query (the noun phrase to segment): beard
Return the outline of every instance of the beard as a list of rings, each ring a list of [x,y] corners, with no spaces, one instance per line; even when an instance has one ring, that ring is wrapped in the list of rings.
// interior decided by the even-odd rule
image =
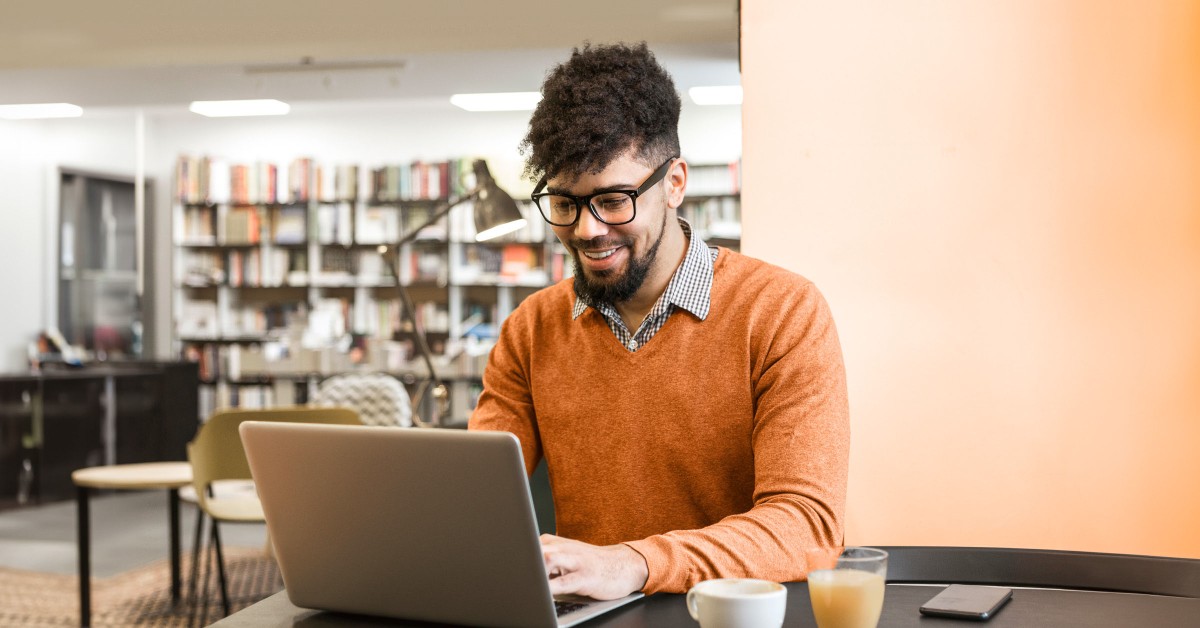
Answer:
[[[634,296],[643,284],[656,260],[658,251],[664,237],[668,212],[664,212],[659,236],[646,253],[639,257],[631,256],[623,271],[619,269],[601,271],[592,276],[585,272],[581,260],[579,251],[581,247],[596,249],[614,246],[628,246],[632,244],[632,238],[618,239],[597,238],[592,240],[575,240],[570,243],[574,269],[574,291],[577,296],[589,304],[607,303],[612,304],[626,302]]]

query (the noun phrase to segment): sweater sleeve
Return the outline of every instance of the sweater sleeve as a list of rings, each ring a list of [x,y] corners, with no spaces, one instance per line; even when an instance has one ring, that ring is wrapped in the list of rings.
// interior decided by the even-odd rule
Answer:
[[[752,366],[755,408],[751,438],[755,482],[752,508],[700,529],[674,531],[626,543],[646,559],[650,573],[644,592],[684,592],[701,580],[725,577],[756,577],[781,582],[800,580],[806,576],[805,549],[842,544],[849,450],[849,418],[845,376],[839,341],[829,308],[815,286],[798,278],[796,282],[777,282],[766,291],[771,293],[779,283],[789,285],[788,294],[778,294],[784,308],[763,307],[769,300],[759,300],[755,309],[764,313],[750,322],[758,332],[752,332]]]
[[[505,431],[513,433],[520,441],[527,473],[532,474],[542,455],[541,444],[529,381],[531,334],[532,325],[527,319],[532,308],[518,308],[502,325],[498,341],[491,351],[483,376],[483,390],[468,423],[468,430]]]

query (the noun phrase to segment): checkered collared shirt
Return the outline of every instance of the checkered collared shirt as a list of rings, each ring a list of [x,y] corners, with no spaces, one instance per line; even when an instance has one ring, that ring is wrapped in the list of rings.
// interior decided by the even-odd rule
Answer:
[[[671,313],[677,308],[686,310],[701,320],[705,320],[709,311],[714,263],[718,255],[718,248],[706,245],[699,237],[693,237],[690,223],[680,218],[679,222],[689,240],[688,250],[682,263],[677,269],[667,287],[635,333],[629,331],[615,307],[609,303],[591,304],[576,296],[571,319],[577,319],[589,306],[601,313],[615,336],[629,351],[634,352],[646,344],[662,327]]]

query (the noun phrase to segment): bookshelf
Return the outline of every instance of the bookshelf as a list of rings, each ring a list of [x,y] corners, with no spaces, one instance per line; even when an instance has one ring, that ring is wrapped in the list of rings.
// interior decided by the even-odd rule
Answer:
[[[715,164],[689,165],[689,179],[686,198],[679,209],[679,215],[688,220],[698,235],[709,244],[723,246],[736,251],[740,250],[741,230],[740,186],[740,162],[727,164]]]
[[[388,372],[411,384],[425,373],[414,360],[413,329],[401,324],[397,281],[406,286],[417,305],[416,313],[438,358],[439,375],[452,387],[451,420],[465,420],[472,395],[478,392],[483,360],[500,322],[521,299],[550,280],[542,265],[549,258],[547,232],[539,220],[498,244],[476,245],[469,206],[460,207],[400,250],[398,272],[381,252],[419,225],[447,199],[471,188],[469,161],[393,164],[369,168],[354,164],[322,164],[306,157],[287,164],[232,164],[220,159],[182,156],[177,162],[174,201],[174,335],[178,353],[200,363],[202,417],[219,407],[279,405],[304,402],[315,384],[331,374],[358,369]],[[509,255],[505,270],[485,277],[472,272],[473,262],[494,249]]]
[[[411,386],[426,374],[415,351],[413,329],[402,323],[397,281],[410,292],[440,375],[452,393],[448,422],[465,422],[481,390],[481,374],[502,322],[526,296],[571,274],[570,257],[530,203],[518,203],[529,221],[525,230],[486,242],[476,242],[471,207],[465,203],[400,248],[398,269],[388,262],[397,242],[436,211],[448,199],[472,188],[470,159],[378,165],[324,164],[306,156],[284,164],[228,162],[218,158],[181,156],[177,162],[173,208],[174,341],[179,356],[199,362],[202,419],[221,407],[264,407],[306,402],[315,385],[328,376],[352,370],[388,372]],[[737,164],[691,167],[697,191],[680,209],[705,239],[736,249],[740,234]]]

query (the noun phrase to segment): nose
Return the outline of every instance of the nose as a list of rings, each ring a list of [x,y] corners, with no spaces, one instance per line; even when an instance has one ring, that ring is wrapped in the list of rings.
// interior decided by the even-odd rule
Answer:
[[[574,227],[574,234],[576,238],[583,240],[589,240],[604,235],[608,232],[609,226],[603,222],[599,221],[588,207],[584,206],[580,211],[580,215]]]

